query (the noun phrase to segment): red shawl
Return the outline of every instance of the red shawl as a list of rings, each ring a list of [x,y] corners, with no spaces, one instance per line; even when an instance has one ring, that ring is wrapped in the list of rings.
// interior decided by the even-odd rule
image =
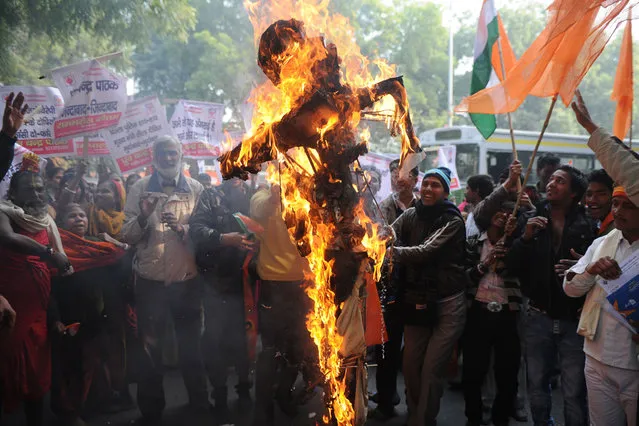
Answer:
[[[111,243],[102,241],[98,242],[85,239],[65,230],[60,229],[60,234],[63,246],[66,254],[73,267],[75,272],[111,265],[115,263],[125,254],[125,250],[118,247]]]

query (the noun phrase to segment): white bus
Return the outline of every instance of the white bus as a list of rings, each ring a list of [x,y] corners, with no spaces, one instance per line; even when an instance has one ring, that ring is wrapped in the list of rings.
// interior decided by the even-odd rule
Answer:
[[[490,174],[497,183],[499,175],[508,167],[512,160],[512,153],[510,133],[508,129],[497,129],[489,139],[485,140],[474,126],[453,126],[425,131],[419,135],[421,143],[427,154],[427,158],[419,167],[425,169],[436,164],[437,151],[432,148],[444,145],[456,145],[456,166],[460,180],[464,185],[469,176],[477,174]],[[563,164],[569,164],[587,173],[601,166],[587,145],[588,137],[553,133],[546,133],[537,154],[537,158],[544,153],[553,153],[559,157]],[[514,133],[519,159],[526,169],[539,134],[538,132],[516,130]],[[537,183],[536,167],[532,168],[529,184]]]

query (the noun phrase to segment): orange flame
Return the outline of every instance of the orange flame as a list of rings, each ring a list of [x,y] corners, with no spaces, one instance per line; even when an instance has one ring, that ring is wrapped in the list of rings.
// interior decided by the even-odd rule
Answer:
[[[257,151],[250,140],[274,140],[272,126],[300,104],[300,100],[311,94],[315,77],[312,73],[313,64],[326,57],[328,51],[318,37],[323,36],[326,41],[336,45],[341,62],[341,82],[352,87],[371,87],[375,82],[395,76],[395,68],[381,60],[371,61],[364,57],[356,43],[354,32],[347,18],[328,12],[328,0],[280,0],[271,2],[246,0],[245,5],[254,28],[255,46],[259,45],[261,34],[277,20],[293,18],[303,22],[310,43],[292,43],[285,56],[272,58],[279,67],[279,80],[277,88],[269,81],[255,88],[249,98],[254,108],[251,134],[245,136],[240,153],[235,162],[245,166]],[[344,339],[337,330],[338,307],[330,284],[333,273],[333,261],[327,260],[326,254],[335,244],[336,226],[321,216],[328,213],[312,210],[314,176],[319,169],[329,166],[320,163],[320,157],[314,149],[294,148],[286,152],[279,151],[273,142],[269,149],[280,165],[271,163],[267,169],[268,180],[273,184],[281,184],[284,213],[287,223],[295,225],[288,229],[301,251],[307,253],[310,270],[306,275],[310,285],[306,291],[314,305],[305,323],[318,350],[320,370],[325,377],[325,391],[330,398],[329,413],[324,418],[325,423],[334,418],[338,426],[355,426],[355,410],[348,398],[340,351]],[[371,272],[378,281],[387,244],[379,236],[378,227],[365,213],[361,200],[355,211],[355,222],[364,228],[366,232],[356,250],[367,253],[373,264]],[[346,124],[338,121],[344,118],[333,115],[326,121],[311,127],[320,137],[320,144],[329,143],[323,139],[325,134],[341,125],[356,128],[362,115],[358,112],[350,115]],[[375,109],[383,112],[393,111],[391,116],[384,114],[389,124],[406,115],[408,104],[396,105],[392,97],[386,96],[389,102],[381,102]],[[405,131],[399,130],[400,135],[407,138]],[[370,136],[363,132],[362,139]]]

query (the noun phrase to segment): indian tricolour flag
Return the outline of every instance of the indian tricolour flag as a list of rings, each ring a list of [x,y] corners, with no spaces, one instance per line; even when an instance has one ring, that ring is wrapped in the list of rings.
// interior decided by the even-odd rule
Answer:
[[[484,0],[479,19],[474,47],[474,60],[471,81],[471,95],[484,89],[498,84],[503,77],[501,60],[503,56],[504,68],[508,73],[515,61],[515,57],[496,9],[493,0]],[[472,121],[484,138],[490,137],[496,128],[496,116],[491,114],[475,114],[469,114]],[[501,43],[502,49],[502,55],[499,54],[498,39]]]

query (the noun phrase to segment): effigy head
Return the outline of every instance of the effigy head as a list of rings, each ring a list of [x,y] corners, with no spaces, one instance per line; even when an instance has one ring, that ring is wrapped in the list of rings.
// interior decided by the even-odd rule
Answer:
[[[280,75],[281,67],[289,58],[292,52],[289,48],[295,44],[304,44],[306,40],[306,36],[303,22],[293,19],[288,20],[280,20],[272,24],[265,30],[260,39],[258,55],[258,64],[264,73],[274,85],[278,85],[280,81]]]

